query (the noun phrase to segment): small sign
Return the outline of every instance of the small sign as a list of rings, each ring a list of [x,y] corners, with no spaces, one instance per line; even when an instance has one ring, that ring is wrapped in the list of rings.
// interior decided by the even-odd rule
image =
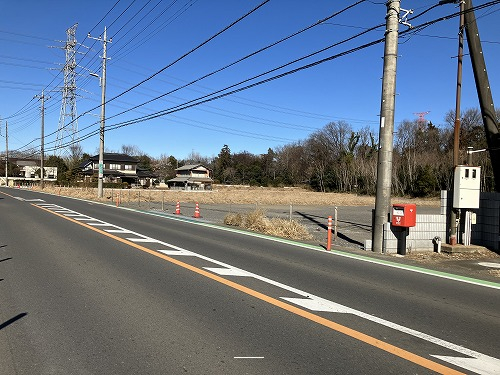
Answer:
[[[102,178],[103,176],[103,165],[101,162],[99,165],[99,178]]]

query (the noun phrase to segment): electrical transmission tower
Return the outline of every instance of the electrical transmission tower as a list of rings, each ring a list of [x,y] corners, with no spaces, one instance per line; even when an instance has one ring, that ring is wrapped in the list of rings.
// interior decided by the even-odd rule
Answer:
[[[74,156],[72,150],[75,146],[75,137],[78,131],[77,117],[76,100],[76,47],[77,43],[76,38],[76,31],[78,22],[66,30],[67,38],[64,46],[66,61],[63,69],[64,79],[64,85],[62,89],[62,100],[56,140],[56,148],[54,154],[61,157]]]
[[[425,116],[426,115],[430,113],[430,111],[425,111],[427,112],[417,112],[413,114],[418,116],[418,120],[419,125],[421,125],[425,124],[426,121]]]

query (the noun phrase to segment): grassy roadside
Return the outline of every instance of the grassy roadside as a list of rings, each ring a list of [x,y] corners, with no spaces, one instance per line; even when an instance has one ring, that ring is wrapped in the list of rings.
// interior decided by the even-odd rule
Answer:
[[[87,188],[45,187],[44,191],[52,194],[75,197],[84,199],[104,201],[115,200],[118,195],[124,200],[135,201],[139,199],[146,201],[159,201],[182,202],[206,204],[249,204],[272,205],[307,205],[320,206],[324,205],[333,206],[367,206],[375,204],[375,197],[343,193],[326,193],[314,192],[301,188],[280,188],[246,187],[215,185],[212,191],[188,191],[149,189],[145,190],[128,190],[104,189],[104,198],[97,199],[97,189]],[[440,206],[439,198],[420,199],[400,198],[393,198],[393,203],[414,203],[420,206]],[[39,190],[39,187],[34,187],[34,190]]]

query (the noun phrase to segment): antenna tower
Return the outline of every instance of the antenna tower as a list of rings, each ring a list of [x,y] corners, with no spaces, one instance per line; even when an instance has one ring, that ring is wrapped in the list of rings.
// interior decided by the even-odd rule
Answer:
[[[66,60],[63,68],[64,78],[64,85],[62,89],[62,100],[56,140],[56,144],[54,154],[61,157],[74,155],[71,149],[74,144],[75,137],[78,131],[76,101],[76,47],[77,43],[76,38],[76,31],[78,22],[66,30],[67,39],[64,47]]]
[[[419,124],[420,125],[424,124],[426,120],[424,116],[430,113],[430,111],[425,111],[427,112],[418,112],[413,114],[418,116],[418,120],[417,120]]]

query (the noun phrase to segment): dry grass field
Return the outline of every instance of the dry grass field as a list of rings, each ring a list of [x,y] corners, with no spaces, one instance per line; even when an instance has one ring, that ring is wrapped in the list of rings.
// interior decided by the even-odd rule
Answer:
[[[116,200],[119,195],[122,201],[157,201],[182,202],[206,204],[248,204],[271,205],[304,205],[321,206],[325,205],[334,206],[367,206],[375,204],[375,197],[365,196],[353,194],[312,192],[302,188],[274,188],[227,186],[216,185],[212,191],[186,191],[153,189],[143,190],[132,189],[128,190],[105,189],[102,201]],[[87,188],[45,187],[44,191],[53,194],[92,200],[97,200],[97,189]],[[393,198],[394,202],[403,203],[414,203],[420,206],[440,206],[439,198],[417,199]]]

